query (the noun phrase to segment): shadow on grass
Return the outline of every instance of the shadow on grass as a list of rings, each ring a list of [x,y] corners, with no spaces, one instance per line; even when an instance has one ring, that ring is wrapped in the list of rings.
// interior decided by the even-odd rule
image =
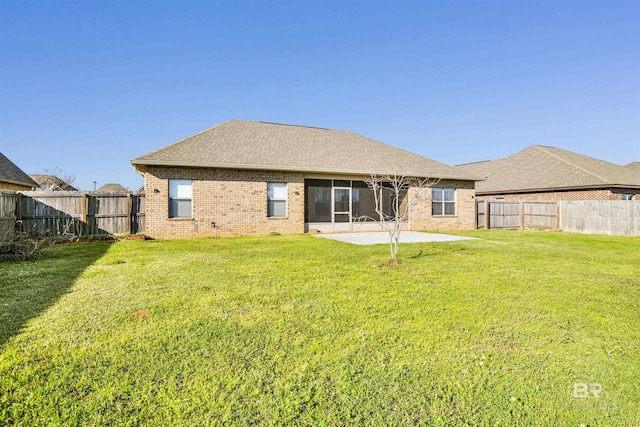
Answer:
[[[38,316],[58,301],[61,296],[67,292],[82,273],[105,254],[113,242],[96,242],[69,244],[51,247],[46,250],[43,257],[37,260],[17,262],[0,262],[0,348],[12,337],[20,332],[26,323],[31,319]]]

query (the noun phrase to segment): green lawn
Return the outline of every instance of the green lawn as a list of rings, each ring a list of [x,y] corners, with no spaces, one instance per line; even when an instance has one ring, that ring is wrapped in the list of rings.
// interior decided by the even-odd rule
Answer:
[[[0,265],[0,425],[293,425],[580,426],[635,426],[640,421],[640,239],[545,232],[478,231],[462,233],[482,240],[400,246],[400,264],[389,263],[387,245],[355,246],[305,235],[174,241],[100,242],[54,246],[42,260]]]

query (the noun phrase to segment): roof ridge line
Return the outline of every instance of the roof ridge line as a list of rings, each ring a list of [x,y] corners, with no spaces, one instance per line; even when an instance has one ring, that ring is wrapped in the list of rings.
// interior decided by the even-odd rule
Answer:
[[[284,126],[300,127],[304,128],[319,129],[324,130],[335,131],[337,130],[327,128],[312,126],[302,125],[292,124],[273,122],[262,121],[258,121],[255,123],[268,124]]]
[[[611,183],[607,179],[586,169],[567,160],[559,156],[544,149],[546,147],[535,145],[536,148],[555,158],[576,168],[584,172],[601,180],[605,183]],[[556,148],[558,147],[547,147],[549,148]],[[578,153],[574,154],[582,155]],[[584,156],[587,157],[589,156]],[[595,159],[598,160],[600,159]]]

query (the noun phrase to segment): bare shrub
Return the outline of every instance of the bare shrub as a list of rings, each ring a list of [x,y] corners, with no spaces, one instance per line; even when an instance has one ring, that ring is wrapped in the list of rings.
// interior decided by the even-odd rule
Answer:
[[[7,232],[0,240],[0,261],[23,261],[40,257],[41,255],[41,249],[49,243],[49,237],[47,232],[43,233],[34,228],[28,232],[15,231],[11,234]],[[22,222],[17,220],[16,225]]]

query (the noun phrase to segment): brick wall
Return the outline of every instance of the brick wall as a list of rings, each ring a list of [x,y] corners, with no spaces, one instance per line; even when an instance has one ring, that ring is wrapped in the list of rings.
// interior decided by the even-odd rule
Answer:
[[[413,189],[414,192],[419,191],[420,196],[424,200],[417,205],[412,207],[410,229],[418,231],[421,230],[444,231],[449,230],[470,230],[475,229],[475,190],[474,182],[466,181],[441,180],[433,187],[442,188],[456,188],[456,214],[452,216],[432,216],[431,212],[431,188],[420,190]],[[415,197],[415,193],[411,196]]]
[[[304,232],[304,177],[302,173],[294,173],[197,168],[157,167],[148,166],[145,175],[146,209],[146,234],[154,238],[218,237],[252,235],[266,235],[272,232],[287,234]],[[475,228],[474,183],[466,181],[443,181],[438,182],[437,187],[456,188],[456,216],[431,216],[431,188],[423,190],[425,200],[412,208],[411,230],[458,230]],[[192,218],[169,218],[168,179],[192,179]],[[268,182],[287,182],[287,216],[283,218],[267,218],[267,186]]]
[[[146,210],[146,233],[153,238],[174,238],[213,237],[251,235],[266,235],[272,232],[277,232],[283,234],[304,232],[304,182],[302,173],[288,173],[218,169],[157,167],[149,166],[145,174]],[[192,179],[192,218],[168,218],[168,179]],[[287,216],[283,218],[267,218],[267,182],[287,182]]]
[[[640,190],[601,188],[603,189],[574,190],[572,191],[556,191],[529,193],[510,194],[483,196],[477,196],[477,200],[495,200],[499,198],[506,200],[531,201],[560,201],[564,200],[568,201],[591,200],[622,200],[622,194],[634,194],[633,199],[640,200]]]

